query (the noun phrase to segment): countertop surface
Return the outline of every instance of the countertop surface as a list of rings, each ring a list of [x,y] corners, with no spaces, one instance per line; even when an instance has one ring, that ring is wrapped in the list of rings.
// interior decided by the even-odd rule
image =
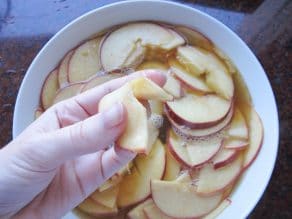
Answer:
[[[263,66],[271,83],[277,101],[280,123],[280,141],[277,162],[270,182],[263,196],[248,218],[292,218],[292,126],[292,24],[292,0],[195,0],[193,1],[178,1],[203,11],[220,20],[238,34],[248,45],[258,58]],[[86,12],[106,4],[118,1],[105,0],[6,0],[0,0],[0,122],[0,148],[12,140],[12,122],[14,105],[19,87],[27,69],[33,59],[43,46],[54,34],[71,21]]]

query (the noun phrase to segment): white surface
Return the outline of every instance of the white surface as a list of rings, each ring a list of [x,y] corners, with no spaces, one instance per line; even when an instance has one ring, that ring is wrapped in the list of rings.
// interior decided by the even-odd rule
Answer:
[[[265,133],[263,146],[256,160],[248,170],[237,188],[233,193],[232,198],[232,203],[218,218],[245,218],[252,210],[262,195],[266,187],[272,173],[277,153],[278,143],[278,135],[279,131],[277,110],[273,93],[266,75],[262,67],[256,58],[244,42],[227,27],[213,18],[203,13],[192,8],[171,2],[153,1],[127,1],[106,6],[92,11],[75,20],[65,27],[59,32],[47,43],[34,60],[27,72],[21,86],[16,103],[13,124],[13,136],[14,138],[26,127],[33,121],[34,111],[38,103],[41,86],[48,72],[55,68],[57,64],[66,52],[83,40],[105,28],[114,25],[130,21],[141,20],[152,20],[163,21],[175,24],[182,24],[197,29],[207,36],[221,49],[228,55],[241,72],[252,96],[255,108],[259,114],[263,122]],[[69,213],[65,218],[76,218],[73,214]]]

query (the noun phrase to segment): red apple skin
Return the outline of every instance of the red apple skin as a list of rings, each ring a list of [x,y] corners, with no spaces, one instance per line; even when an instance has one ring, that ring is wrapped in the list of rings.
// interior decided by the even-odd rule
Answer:
[[[262,137],[259,145],[257,151],[254,156],[252,160],[251,158],[251,161],[245,165],[243,167],[243,171],[245,171],[254,161],[258,155],[261,149],[263,143],[264,137],[264,129],[262,128],[262,132],[261,132],[262,134],[261,135]],[[261,118],[258,116],[262,127],[263,127],[263,124]]]
[[[231,109],[232,104],[230,104],[230,108],[229,109],[223,117],[219,119],[218,120],[201,123],[194,123],[187,121],[183,118],[182,118],[174,112],[172,111],[168,105],[168,103],[166,103],[165,106],[165,113],[167,113],[171,119],[179,125],[187,126],[188,127],[192,129],[200,129],[209,128],[223,121],[226,117]]]
[[[213,164],[214,169],[217,169],[225,166],[234,161],[237,157],[238,155],[239,157],[240,151],[237,151],[234,153],[229,157],[227,157],[229,158],[225,160],[220,162],[214,163]]]
[[[165,114],[166,116],[173,127],[179,131],[179,133],[188,138],[199,137],[204,137],[217,133],[221,131],[230,124],[231,120],[232,117],[231,116],[229,120],[226,124],[226,125],[219,129],[213,132],[207,133],[209,134],[201,135],[190,135],[185,133],[184,130],[181,129],[179,124],[176,123],[170,116],[167,110],[165,109],[164,108]],[[233,114],[233,106],[230,112],[229,110],[229,113]],[[225,117],[226,118],[228,115]],[[208,129],[207,127],[206,129]]]
[[[223,142],[222,140],[221,145],[218,149],[217,152],[216,152],[208,159],[203,162],[200,163],[195,165],[191,165],[183,160],[173,149],[173,147],[169,139],[170,139],[169,134],[170,131],[168,131],[167,138],[167,147],[168,147],[170,152],[175,159],[182,165],[185,167],[190,168],[198,168],[204,164],[212,160],[214,157],[218,152],[222,146],[222,142]]]
[[[242,150],[246,148],[248,146],[248,142],[244,143],[243,141],[242,144],[239,146],[233,146],[235,147],[229,146],[225,148],[229,149]]]

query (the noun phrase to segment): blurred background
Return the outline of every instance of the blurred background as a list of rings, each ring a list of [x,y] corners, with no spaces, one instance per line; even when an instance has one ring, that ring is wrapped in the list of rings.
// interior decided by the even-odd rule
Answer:
[[[292,0],[286,0],[181,0],[176,1],[198,9],[218,19],[234,31],[245,41],[261,62],[272,85],[278,106],[280,123],[280,141],[278,157],[271,181],[264,195],[249,217],[253,219],[260,218],[292,218],[292,133],[292,35]],[[13,111],[18,90],[26,71],[33,59],[45,43],[57,32],[68,23],[86,12],[101,6],[118,1],[110,0],[0,0],[0,134],[0,148],[11,140]]]

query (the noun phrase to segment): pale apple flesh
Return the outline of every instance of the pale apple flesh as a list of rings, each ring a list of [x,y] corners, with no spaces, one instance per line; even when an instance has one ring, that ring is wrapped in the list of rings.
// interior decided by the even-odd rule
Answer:
[[[176,123],[180,125],[184,125],[190,128],[208,128],[217,124],[223,121],[226,117],[232,106],[232,102],[219,97],[219,96],[211,94],[207,95],[199,95],[194,93],[192,94],[188,94],[181,98],[173,101],[166,102],[166,109],[169,115]]]
[[[60,65],[58,69],[58,79],[59,87],[63,88],[69,84],[68,77],[68,68],[69,62],[74,51],[75,50],[70,50],[72,51],[68,52],[61,62]]]
[[[238,108],[235,108],[234,114],[226,134],[231,137],[234,138],[238,138],[243,140],[247,140],[248,138],[248,129],[245,120],[244,116],[242,114]]]
[[[151,179],[161,179],[163,175],[165,167],[165,151],[164,147],[161,142],[157,140],[152,149],[149,155],[146,156],[142,154],[135,158],[134,164],[131,170],[131,174],[125,176],[120,184],[120,188],[118,196],[117,203],[118,207],[121,208],[127,207],[135,204],[145,199],[151,194],[150,183]]]
[[[161,212],[161,210],[155,205],[153,201],[151,202],[153,203],[149,203],[147,206],[146,205],[143,209],[144,214],[146,215],[147,219],[174,219],[170,217]]]
[[[138,205],[134,208],[128,212],[127,217],[130,219],[148,219],[143,210],[146,206],[152,204],[153,202],[154,201],[150,198],[146,200]]]
[[[69,62],[68,71],[68,79],[71,83],[75,83],[81,81],[83,81],[89,78],[99,71],[101,70],[101,65],[99,59],[99,45],[101,41],[101,37],[99,37],[87,41],[79,46],[73,53]]]
[[[231,203],[230,199],[224,199],[217,208],[212,211],[212,212],[207,215],[202,218],[204,219],[215,219],[228,207]]]
[[[141,22],[139,23],[134,23],[125,25],[115,30],[108,35],[103,41],[101,48],[101,62],[104,69],[108,71],[109,70],[126,67],[136,67],[143,61],[143,57],[146,51],[146,47],[150,46],[153,48],[158,48],[168,50],[172,49],[180,45],[184,44],[184,40],[179,34],[174,34],[163,27],[159,25],[152,23],[145,23]]]
[[[234,149],[228,149],[224,148],[224,144],[223,143],[223,147],[221,147],[218,153],[212,158],[212,162],[214,166],[214,169],[220,168],[225,166],[232,162],[238,156],[240,152],[238,150]]]
[[[111,208],[109,208],[97,203],[90,198],[86,198],[82,203],[78,205],[78,208],[82,211],[92,216],[98,216],[96,217],[102,216],[106,217],[107,216],[113,216],[117,214],[118,212],[118,211],[117,207]]]
[[[220,193],[212,196],[206,197],[198,195],[196,191],[196,187],[188,184],[175,181],[167,182],[169,181],[152,180],[151,185],[152,197],[155,204],[162,212],[168,216],[176,218],[196,218],[201,217],[207,214],[217,207],[220,203],[222,198],[222,194]]]
[[[50,72],[46,79],[42,88],[41,95],[41,100],[42,106],[45,110],[49,108],[53,103],[56,96],[56,94],[59,88],[58,81],[58,71],[56,70],[52,70],[54,71]]]
[[[172,119],[167,110],[165,111],[165,115],[166,115],[169,121],[173,127],[175,131],[186,137],[191,137],[189,138],[196,137],[202,137],[214,134],[215,133],[217,133],[222,130],[228,125],[232,118],[233,114],[233,106],[225,118],[219,123],[211,127],[203,129],[192,129],[184,125],[180,125],[178,124]]]
[[[84,84],[82,83],[74,83],[76,84],[71,84],[63,88],[58,91],[55,98],[53,102],[55,104],[62,101],[70,98],[80,93],[81,90]]]
[[[166,146],[166,165],[164,174],[163,179],[163,180],[167,181],[171,181],[176,179],[179,175],[181,169],[181,165],[173,156],[170,151],[168,146]]]
[[[200,166],[213,158],[219,150],[222,144],[222,137],[218,136],[212,136],[205,139],[195,140],[189,141],[191,142],[186,142],[184,139],[177,135],[174,131],[170,130],[168,133],[168,146],[171,152],[174,157],[178,161],[183,165],[190,167],[196,167]]]
[[[114,208],[116,205],[117,195],[118,197],[119,186],[117,185],[109,189],[105,190],[101,192],[98,190],[97,190],[92,194],[90,195],[91,199],[104,206],[110,208]]]

